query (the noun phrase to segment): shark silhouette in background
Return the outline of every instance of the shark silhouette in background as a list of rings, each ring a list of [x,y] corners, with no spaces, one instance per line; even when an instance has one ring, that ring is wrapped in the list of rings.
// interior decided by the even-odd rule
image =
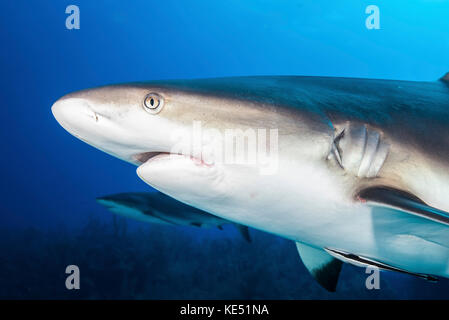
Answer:
[[[137,220],[150,223],[183,226],[192,226],[202,228],[209,228],[216,227],[222,231],[224,225],[229,224],[233,224],[239,231],[246,241],[251,242],[251,238],[249,232],[248,227],[228,221],[178,201],[158,191],[152,192],[137,192],[119,193],[96,198],[98,203],[104,206],[114,213]]]

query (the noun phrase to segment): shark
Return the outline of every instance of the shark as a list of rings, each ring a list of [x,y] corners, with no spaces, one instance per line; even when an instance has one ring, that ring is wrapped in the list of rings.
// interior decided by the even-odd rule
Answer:
[[[100,204],[106,207],[112,212],[122,216],[149,223],[180,226],[191,226],[201,228],[210,228],[215,227],[222,230],[224,225],[233,223],[226,220],[185,204],[157,191],[151,192],[130,192],[120,193],[99,197],[95,200]],[[234,223],[235,226],[247,242],[251,242],[251,239],[248,228],[249,227]]]
[[[300,76],[261,76],[155,81],[109,85],[70,93],[57,100],[52,107],[52,113],[61,126],[75,137],[104,152],[137,166],[137,175],[150,186],[182,202],[225,219],[271,233],[294,241],[303,263],[320,285],[335,292],[343,263],[366,266],[410,274],[431,281],[449,275],[449,74],[437,81],[429,82],[352,78]],[[244,150],[243,161],[227,155]],[[196,134],[200,124],[203,135]]]

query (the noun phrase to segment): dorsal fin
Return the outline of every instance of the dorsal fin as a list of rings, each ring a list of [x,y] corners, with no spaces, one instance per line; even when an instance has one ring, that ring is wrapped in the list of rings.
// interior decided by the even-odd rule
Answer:
[[[441,79],[440,77],[440,81],[447,83],[449,83],[449,72],[447,72]]]
[[[335,292],[338,280],[342,265],[341,261],[333,257],[323,249],[318,249],[302,243],[296,242],[296,246],[299,254],[304,264],[311,274],[320,285],[328,291]]]

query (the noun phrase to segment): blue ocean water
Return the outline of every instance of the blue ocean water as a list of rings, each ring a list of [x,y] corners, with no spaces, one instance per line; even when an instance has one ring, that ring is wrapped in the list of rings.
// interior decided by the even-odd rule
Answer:
[[[387,273],[382,274],[381,290],[368,291],[364,285],[365,271],[346,265],[336,294],[327,293],[313,281],[300,261],[293,243],[252,229],[253,243],[247,245],[234,229],[197,231],[189,228],[153,226],[122,219],[114,225],[112,215],[94,201],[96,197],[119,192],[144,191],[150,188],[136,176],[134,167],[90,147],[66,133],[53,118],[49,107],[61,96],[75,90],[111,83],[159,79],[254,75],[320,75],[434,81],[449,70],[449,0],[387,1],[285,1],[265,0],[245,1],[115,0],[35,1],[2,1],[0,8],[0,94],[2,110],[1,143],[0,298],[350,298],[449,298],[449,281],[432,284],[406,276]],[[82,271],[82,290],[68,292],[64,285],[64,267],[76,263]],[[365,27],[365,8],[373,3],[380,8],[380,30],[370,30]],[[67,6],[74,4],[80,8],[80,30],[68,30],[65,25]]]

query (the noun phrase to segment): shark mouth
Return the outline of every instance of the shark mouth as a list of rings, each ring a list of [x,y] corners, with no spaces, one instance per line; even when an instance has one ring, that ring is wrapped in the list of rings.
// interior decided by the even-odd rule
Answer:
[[[169,157],[172,155],[182,156],[190,158],[194,163],[198,165],[210,167],[214,165],[213,164],[207,163],[202,158],[195,157],[195,156],[178,153],[162,152],[142,152],[144,153],[139,153],[134,155],[133,157],[136,162],[140,165],[154,158],[158,157]]]
[[[170,155],[170,153],[166,152],[145,152],[143,153],[139,153],[133,156],[134,159],[140,164],[142,164],[155,157],[159,155]]]

